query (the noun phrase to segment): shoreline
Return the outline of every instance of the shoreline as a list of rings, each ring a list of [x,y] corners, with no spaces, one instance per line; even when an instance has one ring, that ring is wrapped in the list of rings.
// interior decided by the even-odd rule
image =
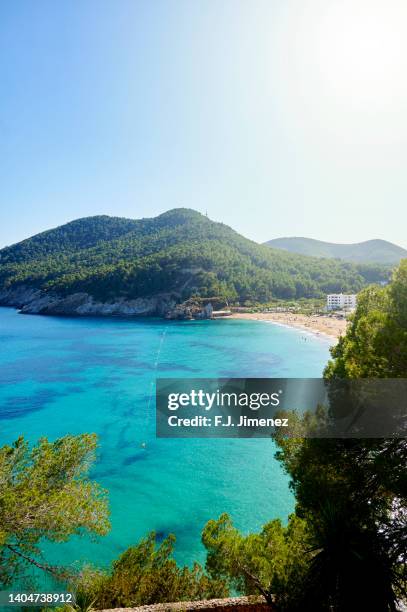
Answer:
[[[234,319],[239,320],[250,320],[268,322],[283,326],[292,328],[333,340],[335,344],[341,335],[345,334],[348,321],[344,319],[338,319],[329,317],[325,315],[307,315],[301,314],[276,312],[264,313],[252,313],[234,312],[222,317],[214,317],[208,320]],[[126,314],[97,312],[84,314],[72,313],[42,313],[25,311],[19,308],[15,305],[0,303],[0,307],[14,310],[21,314],[39,316],[82,319],[87,318],[146,320],[152,319],[167,320],[157,314]]]
[[[323,315],[318,316],[301,314],[276,312],[264,313],[234,313],[226,318],[232,319],[255,320],[275,323],[308,332],[319,336],[321,335],[329,338],[337,342],[340,336],[345,334],[348,322],[344,319],[338,319]]]

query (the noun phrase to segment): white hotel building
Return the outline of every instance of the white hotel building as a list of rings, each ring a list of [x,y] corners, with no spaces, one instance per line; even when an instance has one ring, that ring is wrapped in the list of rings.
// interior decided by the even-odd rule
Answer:
[[[357,298],[356,294],[327,294],[327,310],[352,310],[356,308],[356,304]]]

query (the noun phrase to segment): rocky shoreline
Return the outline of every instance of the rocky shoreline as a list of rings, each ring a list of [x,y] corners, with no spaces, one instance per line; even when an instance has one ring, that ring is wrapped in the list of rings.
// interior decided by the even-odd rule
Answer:
[[[209,319],[227,316],[228,318],[267,321],[286,325],[319,334],[325,335],[336,340],[346,332],[347,321],[325,316],[310,316],[291,313],[253,313],[218,310],[224,306],[218,298],[190,298],[180,303],[179,296],[172,294],[158,294],[154,296],[133,299],[119,298],[109,302],[99,301],[89,294],[84,292],[76,293],[65,296],[22,285],[14,288],[0,290],[0,306],[7,306],[17,308],[23,314],[35,314],[59,316],[104,316],[145,317],[156,316],[171,320],[196,320]]]
[[[169,294],[159,294],[155,296],[131,299],[119,298],[109,302],[99,301],[89,294],[82,292],[63,296],[24,285],[7,289],[0,290],[0,305],[18,308],[22,314],[34,314],[68,316],[158,316],[170,319],[186,320],[193,319],[207,319],[212,317],[213,307],[210,299],[190,299],[180,304],[176,296]]]

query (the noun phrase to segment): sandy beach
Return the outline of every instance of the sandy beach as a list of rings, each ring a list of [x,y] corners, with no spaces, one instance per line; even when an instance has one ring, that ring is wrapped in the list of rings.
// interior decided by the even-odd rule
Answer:
[[[336,341],[339,337],[345,333],[347,325],[347,321],[343,319],[338,319],[331,317],[322,315],[318,316],[311,316],[286,312],[272,312],[268,313],[233,313],[230,318],[265,321],[269,321],[298,328],[313,333],[326,335]]]

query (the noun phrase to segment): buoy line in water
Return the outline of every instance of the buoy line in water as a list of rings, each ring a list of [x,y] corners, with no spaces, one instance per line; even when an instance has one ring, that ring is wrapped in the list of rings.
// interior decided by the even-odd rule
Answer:
[[[156,373],[158,367],[160,356],[165,338],[168,327],[168,324],[161,335],[161,337],[154,364],[154,372]],[[151,419],[150,418],[150,407],[154,389],[154,379],[150,383],[150,390],[148,402],[147,407],[147,423],[149,423]],[[147,441],[142,441],[140,445],[141,449],[146,449],[147,445]]]

